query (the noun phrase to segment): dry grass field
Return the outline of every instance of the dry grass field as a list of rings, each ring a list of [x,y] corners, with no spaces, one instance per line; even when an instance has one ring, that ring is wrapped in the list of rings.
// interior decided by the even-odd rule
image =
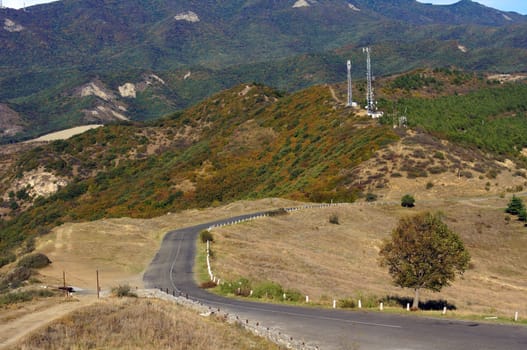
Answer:
[[[310,209],[279,217],[268,218],[214,230],[213,267],[215,274],[225,280],[235,280],[243,276],[254,282],[269,281],[277,282],[287,289],[296,289],[314,301],[329,305],[333,299],[355,298],[374,299],[389,296],[412,297],[414,292],[393,286],[386,270],[378,266],[378,252],[383,239],[387,238],[401,216],[411,214],[421,210],[441,211],[447,224],[461,236],[472,257],[470,268],[464,275],[439,293],[426,292],[423,296],[425,300],[446,300],[457,308],[456,314],[499,315],[511,318],[515,311],[527,316],[527,303],[525,296],[527,289],[527,228],[515,220],[507,221],[503,210],[509,199],[497,198],[450,201],[418,201],[415,209],[405,209],[395,204],[355,204],[323,209]],[[339,217],[340,225],[329,223],[329,217],[335,214]]]
[[[388,236],[400,217],[422,210],[442,211],[448,225],[461,235],[472,256],[471,268],[451,286],[438,293],[424,293],[423,298],[430,300],[444,299],[457,308],[453,315],[462,317],[471,314],[509,318],[518,310],[523,318],[527,313],[527,302],[524,297],[527,291],[527,228],[517,221],[508,221],[503,211],[510,197],[493,196],[451,200],[421,198],[417,195],[416,209],[400,208],[395,198],[385,202],[347,204],[339,207],[302,210],[289,215],[267,218],[214,230],[213,269],[222,279],[248,278],[252,281],[274,281],[289,289],[295,289],[309,296],[313,302],[330,305],[332,299],[355,298],[374,300],[390,295],[411,297],[413,293],[393,286],[386,271],[378,266],[378,251],[382,240]],[[43,284],[54,286],[62,284],[62,271],[66,272],[67,284],[84,289],[95,290],[95,270],[99,269],[102,288],[108,290],[118,285],[127,283],[134,287],[142,287],[141,275],[154,255],[164,234],[168,230],[251,212],[298,205],[294,202],[280,199],[267,199],[252,202],[243,201],[204,210],[192,210],[148,220],[125,218],[63,225],[37,241],[37,250],[46,253],[54,263],[41,270],[39,278]],[[20,348],[67,348],[71,346],[52,337],[67,338],[60,332],[71,332],[63,324],[68,324],[79,335],[78,348],[89,347],[82,341],[95,341],[93,334],[102,330],[89,323],[94,314],[104,315],[101,320],[111,320],[126,334],[144,334],[116,321],[123,319],[142,319],[146,309],[159,316],[167,306],[133,300],[98,304],[75,316],[67,316],[52,327],[30,337]],[[204,330],[211,323],[196,316],[194,324],[185,326],[207,334],[220,344],[220,339],[228,339],[224,346],[217,345],[214,349],[233,348],[231,336],[236,330],[227,331],[221,327]],[[28,316],[33,311],[22,306],[2,310],[1,327]],[[37,302],[39,313],[44,313],[48,320],[64,313],[61,306],[52,300]],[[104,339],[119,348],[146,348],[131,336],[113,338],[110,333]],[[148,316],[144,319],[157,327],[181,325],[184,320],[167,317],[157,323]],[[183,343],[195,341],[184,332],[180,339]],[[338,215],[340,225],[329,222],[330,215]],[[163,333],[160,342],[166,341],[175,335]],[[251,348],[256,339],[236,348]],[[179,307],[176,312],[186,320],[186,314]],[[151,341],[152,349],[164,345]],[[18,330],[26,335],[29,326]],[[188,343],[198,350],[200,344]],[[75,309],[71,303],[64,303],[68,308]],[[45,319],[35,323],[45,325]]]
[[[282,348],[250,333],[241,328],[230,325],[218,318],[211,317],[205,318],[186,308],[165,301],[129,298],[118,299],[110,298],[70,313],[35,332],[16,345],[13,349],[86,349],[90,348],[103,349],[182,349],[209,350],[230,349],[248,349],[269,350]]]
[[[254,202],[242,201],[220,207],[201,210],[189,210],[175,214],[170,214],[150,220],[123,218],[81,223],[67,223],[53,230],[51,234],[42,237],[37,244],[37,250],[46,254],[53,262],[50,266],[40,270],[43,279],[47,284],[62,285],[62,271],[66,273],[67,284],[84,289],[96,290],[96,270],[98,270],[102,289],[108,290],[121,284],[129,284],[133,287],[142,287],[142,274],[154,256],[165,233],[172,229],[186,227],[220,218],[224,218],[271,208],[294,205],[294,202],[280,199],[266,199]]]

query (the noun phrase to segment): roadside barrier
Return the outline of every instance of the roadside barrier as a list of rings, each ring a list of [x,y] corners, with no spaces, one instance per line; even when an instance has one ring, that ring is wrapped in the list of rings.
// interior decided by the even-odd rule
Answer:
[[[214,316],[245,329],[258,336],[267,338],[272,342],[279,345],[284,346],[289,349],[302,350],[320,350],[319,346],[315,344],[306,342],[305,340],[299,339],[273,328],[265,326],[264,323],[257,320],[251,320],[229,312],[218,307],[207,306],[200,302],[193,300],[187,296],[183,297],[181,291],[165,289],[149,289],[137,291],[138,296],[148,298],[154,298],[177,303],[178,304],[192,309],[200,313],[201,316],[206,317]]]

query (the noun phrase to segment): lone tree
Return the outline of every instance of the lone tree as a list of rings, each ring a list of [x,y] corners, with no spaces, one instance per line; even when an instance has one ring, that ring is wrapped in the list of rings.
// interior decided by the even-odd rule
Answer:
[[[513,215],[519,215],[526,209],[522,200],[522,199],[513,195],[513,196],[510,201],[507,208],[506,208],[505,212],[510,214]]]
[[[401,199],[401,206],[409,208],[413,208],[415,205],[415,201],[414,197],[408,194],[405,194]]]
[[[380,252],[380,265],[389,267],[389,272],[393,279],[394,284],[403,288],[412,288],[415,292],[412,309],[417,309],[419,305],[419,293],[422,288],[438,292],[445,286],[449,285],[455,278],[456,273],[462,274],[466,269],[470,260],[470,255],[465,249],[460,237],[443,223],[439,214],[434,214],[427,212],[415,216],[402,218],[391,234],[391,239],[385,242]]]

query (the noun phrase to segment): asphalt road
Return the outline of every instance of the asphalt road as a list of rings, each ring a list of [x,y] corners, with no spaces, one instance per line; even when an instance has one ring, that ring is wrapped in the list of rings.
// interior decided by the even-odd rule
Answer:
[[[226,312],[238,315],[242,320],[247,319],[280,331],[311,344],[316,344],[322,349],[398,350],[489,350],[493,349],[514,350],[527,350],[527,326],[506,326],[475,322],[469,322],[395,315],[372,312],[335,310],[259,303],[229,299],[208,292],[198,287],[194,279],[193,267],[194,263],[196,241],[200,231],[214,225],[251,217],[251,214],[168,232],[164,238],[161,247],[143,277],[146,287],[151,288],[159,288],[179,291],[193,299]]]

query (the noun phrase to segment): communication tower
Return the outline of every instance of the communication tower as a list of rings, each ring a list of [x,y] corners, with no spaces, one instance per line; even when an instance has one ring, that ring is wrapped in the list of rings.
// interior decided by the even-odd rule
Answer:
[[[351,60],[348,60],[347,63],[347,68],[348,88],[348,94],[347,107],[356,107],[357,105],[357,103],[353,102],[352,86],[351,69]]]
[[[373,118],[380,118],[383,114],[383,112],[377,110],[377,106],[374,97],[374,92],[372,84],[373,79],[371,65],[371,54],[370,56],[371,51],[369,47],[365,47],[367,48],[363,48],[363,52],[366,53],[367,57],[367,102],[366,109],[369,117],[370,116]]]

